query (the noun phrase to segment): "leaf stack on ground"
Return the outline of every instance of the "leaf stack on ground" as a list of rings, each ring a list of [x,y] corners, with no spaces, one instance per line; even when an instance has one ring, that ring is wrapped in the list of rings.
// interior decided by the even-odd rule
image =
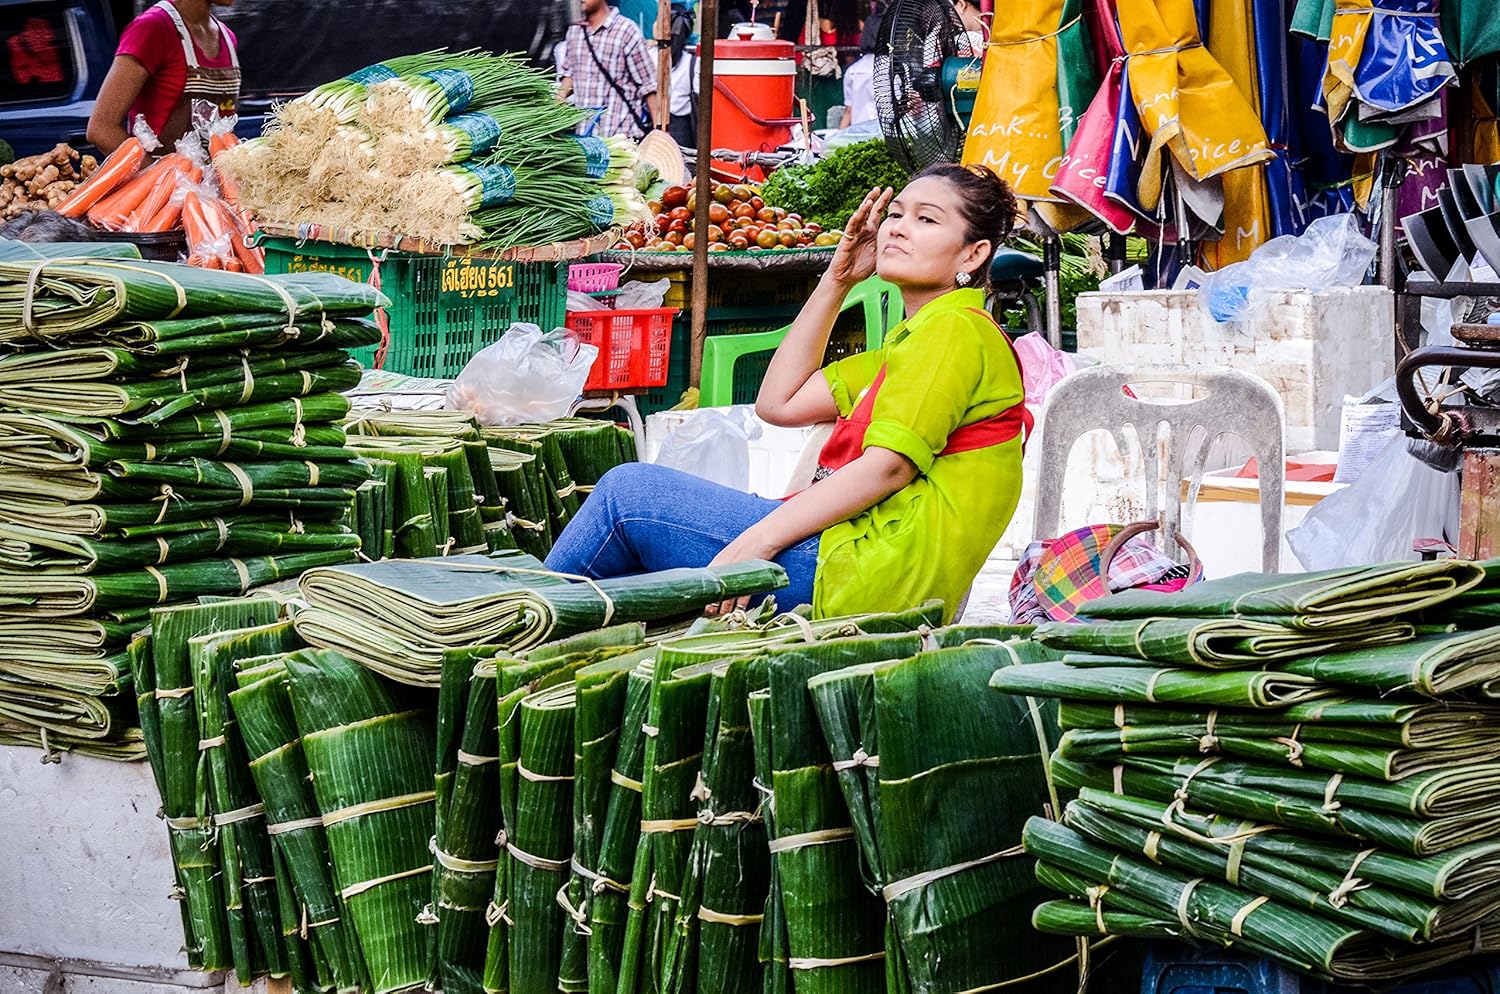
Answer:
[[[1456,620],[1495,599],[1494,564],[1445,562],[1380,566],[1282,577],[1249,574],[1203,583],[1171,596],[1131,591],[1085,605],[1090,624],[1044,626],[1035,637],[1063,659],[997,670],[994,688],[1059,700],[1063,736],[1049,766],[1056,788],[1075,794],[1061,824],[1034,818],[1026,827],[1025,848],[1038,859],[1037,880],[1062,896],[1036,907],[1034,925],[1052,935],[1166,937],[1245,949],[1315,976],[1362,984],[1399,979],[1500,945],[1500,877],[1500,701],[1495,694],[1500,630],[1469,627]]]

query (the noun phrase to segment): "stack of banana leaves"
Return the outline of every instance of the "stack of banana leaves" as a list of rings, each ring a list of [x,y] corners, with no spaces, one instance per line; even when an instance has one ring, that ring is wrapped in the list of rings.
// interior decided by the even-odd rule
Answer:
[[[542,559],[600,477],[610,468],[636,458],[632,435],[610,423],[583,419],[564,419],[543,425],[484,429],[468,414],[451,411],[384,412],[360,410],[345,421],[350,446],[369,459],[375,476],[359,490],[356,528],[372,558],[413,558],[516,549]]]
[[[357,383],[360,371],[343,350],[379,340],[367,315],[386,301],[377,290],[330,275],[250,276],[140,260],[133,246],[77,252],[55,245],[46,253],[0,252],[0,645],[0,742],[34,744],[50,751],[74,748],[119,759],[140,758],[148,743],[138,731],[126,645],[155,607],[210,596],[235,596],[315,567],[355,561],[361,540],[349,525],[354,498],[370,472],[339,426],[349,406],[340,392]]]
[[[1054,788],[1071,796],[1061,823],[1035,817],[1025,826],[1025,850],[1037,859],[1036,880],[1061,896],[1034,909],[1035,927],[1052,935],[1169,937],[1243,949],[1322,978],[1361,983],[1388,982],[1500,946],[1500,678],[1500,629],[1474,627],[1500,595],[1493,580],[1499,563],[1391,564],[1282,577],[1251,574],[1198,584],[1176,594],[1122,593],[1085,605],[1086,624],[1043,626],[1034,640],[1063,658],[995,668],[992,686],[1008,693],[1058,700],[1062,735],[1049,767]]]

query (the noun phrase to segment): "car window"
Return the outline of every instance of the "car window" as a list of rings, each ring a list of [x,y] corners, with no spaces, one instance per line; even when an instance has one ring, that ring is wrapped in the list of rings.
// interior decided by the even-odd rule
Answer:
[[[61,99],[70,96],[75,86],[77,70],[65,7],[59,3],[35,3],[0,6],[0,104],[13,104]]]

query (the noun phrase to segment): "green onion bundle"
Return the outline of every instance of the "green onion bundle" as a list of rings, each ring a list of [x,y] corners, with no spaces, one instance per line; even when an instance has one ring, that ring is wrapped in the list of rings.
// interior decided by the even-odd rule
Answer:
[[[502,249],[531,244],[541,244],[587,237],[611,226],[617,216],[628,216],[613,194],[601,193],[590,198],[557,205],[549,210],[539,210],[532,206],[518,203],[480,210],[472,216],[472,222],[483,234],[481,244],[488,248]]]
[[[554,140],[558,136],[573,130],[584,116],[574,105],[551,100],[537,103],[496,104],[472,110],[447,118],[434,128],[436,137],[448,153],[446,162],[456,163],[487,156],[499,147],[503,138],[508,148],[524,148],[534,143]]]
[[[405,119],[407,113],[414,114],[430,127],[471,107],[503,102],[540,101],[551,97],[551,84],[544,74],[527,66],[518,58],[505,55],[474,54],[454,58],[451,65],[427,69],[374,84],[366,101],[365,114],[373,122],[392,122]]]
[[[451,65],[461,65],[472,56],[473,52],[455,53],[436,50],[424,53],[396,57],[367,66],[342,78],[318,86],[292,103],[331,112],[344,124],[352,123],[361,114],[370,86],[399,78],[408,74],[445,68]]]

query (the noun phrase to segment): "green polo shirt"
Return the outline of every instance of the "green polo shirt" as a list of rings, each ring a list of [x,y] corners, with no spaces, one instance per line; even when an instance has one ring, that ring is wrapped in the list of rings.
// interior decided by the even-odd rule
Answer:
[[[1003,444],[939,457],[954,429],[994,416],[1024,401],[1024,387],[1014,351],[990,319],[981,313],[985,301],[979,289],[957,289],[937,298],[889,332],[881,349],[852,356],[826,367],[824,373],[841,416],[847,418],[884,364],[887,375],[877,396],[864,444],[897,452],[915,464],[920,474],[906,487],[853,518],[827,528],[821,536],[814,595],[814,612],[819,617],[907,609],[933,597],[945,601],[947,622],[1009,522],[1019,499],[1022,476],[1022,443],[1019,437]]]

